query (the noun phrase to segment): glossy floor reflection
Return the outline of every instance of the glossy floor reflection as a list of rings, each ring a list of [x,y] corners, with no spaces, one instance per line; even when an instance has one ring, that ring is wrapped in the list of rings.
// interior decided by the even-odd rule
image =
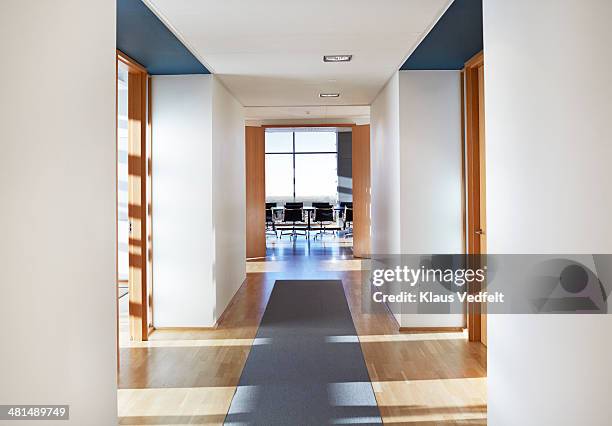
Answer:
[[[353,258],[351,248],[342,241],[302,241],[290,242],[285,238],[270,245],[267,258],[247,263],[247,279],[234,298],[216,329],[208,330],[155,331],[148,342],[129,344],[121,349],[121,365],[119,377],[119,406],[120,424],[139,425],[222,424],[230,404],[251,346],[267,342],[253,340],[276,279],[341,279],[383,421],[390,424],[423,425],[445,425],[486,424],[486,349],[481,343],[469,343],[464,333],[434,333],[408,334],[400,333],[395,319],[385,310],[364,313],[361,303],[361,268],[367,268],[367,263]],[[332,336],[339,339],[347,336]]]
[[[346,238],[329,235],[315,238],[314,233],[308,238],[301,236],[294,238],[290,238],[286,236],[279,238],[272,236],[268,236],[266,242],[266,259],[271,261],[289,258],[296,261],[302,260],[306,257],[325,257],[329,259],[351,259],[353,255],[352,248],[352,238]]]

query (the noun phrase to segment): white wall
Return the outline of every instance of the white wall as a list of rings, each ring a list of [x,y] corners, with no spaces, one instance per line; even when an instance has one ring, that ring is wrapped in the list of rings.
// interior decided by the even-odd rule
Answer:
[[[154,76],[152,89],[153,111],[153,237],[154,327],[210,327],[214,324],[245,277],[245,228],[244,121],[241,106],[212,75],[183,75],[179,76]]]
[[[212,75],[190,75],[186,76],[153,76],[152,81],[152,150],[153,166],[152,176],[153,226],[153,293],[154,323],[155,327],[186,327],[209,326],[214,323],[213,310],[215,303],[212,262],[214,255],[212,189]]]
[[[372,105],[371,109],[372,219],[373,254],[444,254],[462,253],[461,180],[461,99],[460,76],[458,71],[401,71],[394,75]],[[395,315],[402,327],[459,327],[464,325],[463,314],[452,315],[448,314],[435,315],[410,314],[403,310],[403,316]]]
[[[389,254],[400,253],[401,248],[400,239],[401,222],[399,213],[400,203],[400,151],[399,80],[398,73],[395,73],[371,105],[370,143],[371,169],[371,248],[373,254]]]
[[[402,253],[462,253],[461,176],[461,81],[459,71],[400,71],[399,76],[400,100],[401,169],[400,184],[402,196],[400,208],[402,225],[400,233]]]
[[[0,3],[0,46],[5,60],[0,68],[0,285],[1,289],[0,306],[0,401],[4,404],[70,404],[70,425],[111,425],[117,422],[116,368],[115,203],[116,184],[115,99],[115,2],[96,0],[85,2],[79,0],[43,1],[5,0]]]
[[[609,188],[612,174],[609,164],[612,153],[610,137],[612,130],[612,82],[610,78],[612,34],[609,28],[612,5],[608,0],[541,1],[519,0],[485,0],[483,5],[485,54],[485,95],[487,151],[487,212],[488,248],[490,253],[612,253],[612,193]],[[608,316],[514,316],[490,315],[488,327],[489,425],[577,425],[609,425],[609,389],[612,382],[612,319]]]
[[[245,127],[243,107],[215,77],[213,84],[213,192],[214,221],[213,238],[215,243],[214,276],[216,291],[216,303],[214,311],[215,322],[219,318],[225,308],[246,277],[246,243],[245,144]]]
[[[401,253],[412,254],[462,254],[461,172],[461,80],[459,71],[399,71],[400,111],[400,187]],[[460,327],[464,325],[464,314],[412,314],[404,312],[400,324],[405,327]]]

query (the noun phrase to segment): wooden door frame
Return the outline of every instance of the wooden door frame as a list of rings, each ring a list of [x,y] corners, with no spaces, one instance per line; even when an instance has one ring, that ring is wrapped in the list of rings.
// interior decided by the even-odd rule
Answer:
[[[148,260],[151,256],[147,230],[150,225],[150,207],[147,195],[147,185],[149,181],[150,165],[148,159],[148,153],[150,149],[150,129],[151,123],[149,75],[143,66],[117,49],[116,56],[117,63],[121,62],[128,66],[128,134],[130,138],[128,152],[137,147],[140,154],[136,157],[128,153],[128,170],[129,176],[136,176],[139,182],[138,204],[128,204],[128,215],[130,221],[137,220],[139,224],[141,237],[138,241],[129,236],[129,253],[130,277],[128,281],[129,313],[129,327],[131,341],[147,341],[150,331],[149,327],[148,308],[149,296],[148,285],[149,273]],[[140,272],[138,281],[132,278],[132,268],[139,268]]]
[[[264,259],[266,254],[265,217],[265,142],[264,135],[265,129],[260,126],[245,126],[245,183],[246,205],[246,259]]]
[[[464,238],[468,262],[468,267],[479,267],[479,257],[481,253],[480,236],[477,232],[481,228],[480,219],[480,205],[481,195],[480,178],[480,106],[478,76],[478,69],[484,65],[484,54],[480,52],[466,62],[462,74],[464,78],[464,105],[465,118],[464,122],[465,134],[464,148],[465,156],[465,191],[464,202],[466,206],[467,223],[464,228]],[[467,321],[469,341],[481,341],[481,331],[482,323],[481,306],[474,304],[467,304]],[[474,283],[468,290],[474,294],[482,290],[479,283]]]
[[[371,223],[371,176],[370,157],[371,147],[370,124],[364,125],[357,125],[353,127],[352,148],[352,174],[353,214],[353,256],[359,258],[371,258],[371,237],[370,233]],[[355,135],[361,135],[356,138]]]

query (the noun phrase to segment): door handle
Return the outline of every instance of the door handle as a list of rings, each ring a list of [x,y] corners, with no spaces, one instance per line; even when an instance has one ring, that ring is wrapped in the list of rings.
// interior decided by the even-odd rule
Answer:
[[[481,235],[485,235],[485,232],[481,229],[479,229],[475,231],[475,234]]]

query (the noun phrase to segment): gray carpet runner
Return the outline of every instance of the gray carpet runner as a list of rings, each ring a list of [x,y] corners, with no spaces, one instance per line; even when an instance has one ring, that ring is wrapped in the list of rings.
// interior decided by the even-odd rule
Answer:
[[[278,280],[275,284],[228,413],[225,420],[225,425],[267,425],[383,424],[380,415],[341,281],[297,280]]]

